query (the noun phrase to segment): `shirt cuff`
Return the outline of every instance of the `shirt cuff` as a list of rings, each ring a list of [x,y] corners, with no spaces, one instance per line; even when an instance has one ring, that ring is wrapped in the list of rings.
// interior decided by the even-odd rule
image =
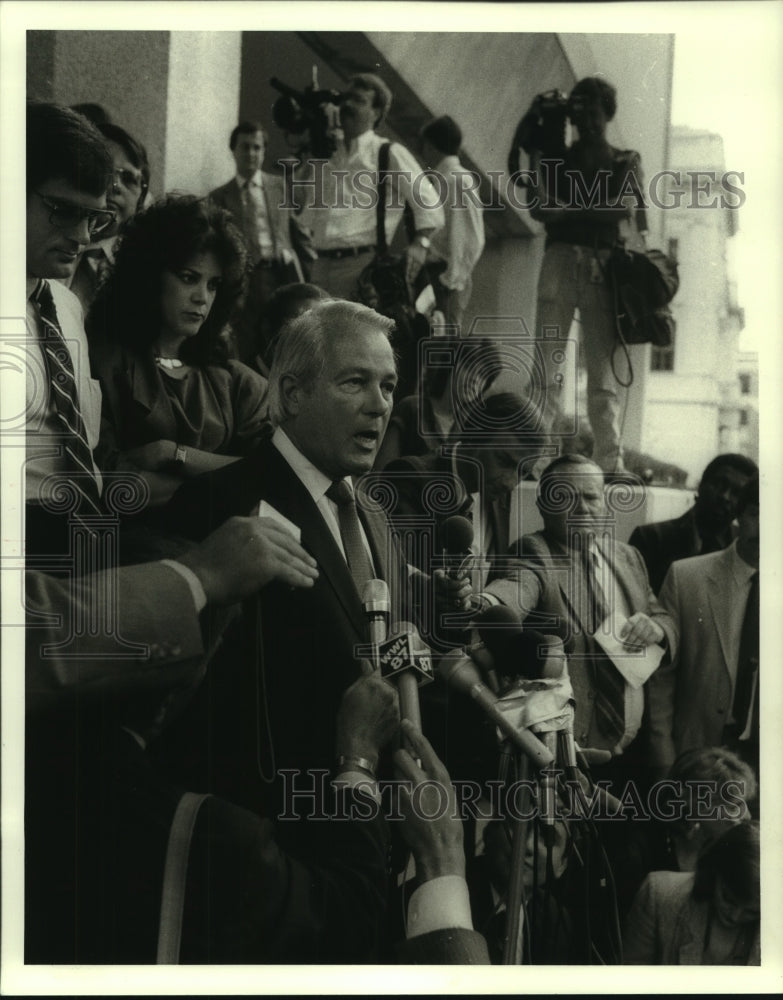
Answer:
[[[500,600],[497,596],[492,593],[488,591],[482,591],[478,596],[487,601],[489,606],[496,606],[501,604]]]
[[[332,784],[335,790],[346,789],[356,789],[360,790],[365,794],[373,798],[376,803],[380,804],[381,800],[377,782],[366,774],[358,771],[345,771],[336,775],[332,782]]]
[[[175,560],[168,559],[164,559],[160,562],[168,566],[180,575],[186,582],[190,588],[197,614],[201,612],[207,603],[206,595],[202,585],[196,574],[188,567]]]
[[[408,909],[407,938],[411,938],[437,930],[448,928],[456,928],[473,929],[467,885],[465,879],[458,875],[445,875],[423,883],[415,890],[410,899]]]

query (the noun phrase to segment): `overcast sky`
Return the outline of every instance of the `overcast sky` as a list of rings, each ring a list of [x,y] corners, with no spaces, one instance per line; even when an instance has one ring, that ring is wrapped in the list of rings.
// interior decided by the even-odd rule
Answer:
[[[729,26],[725,17],[692,31],[676,32],[672,109],[672,123],[712,130],[723,137],[727,169],[744,171],[747,200],[739,211],[739,231],[732,241],[730,258],[738,284],[739,305],[745,310],[746,325],[740,343],[744,349],[758,349],[760,337],[770,328],[765,320],[766,289],[768,280],[781,281],[768,272],[767,262],[773,245],[779,245],[783,220],[779,217],[781,182],[781,162],[779,154],[773,154],[773,144],[780,150],[781,104],[780,51],[772,46],[752,18],[743,17],[743,4],[726,4],[736,13]]]

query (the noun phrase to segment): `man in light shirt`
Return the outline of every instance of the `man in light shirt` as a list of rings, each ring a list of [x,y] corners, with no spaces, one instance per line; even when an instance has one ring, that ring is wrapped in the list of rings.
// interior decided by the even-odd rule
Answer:
[[[103,481],[91,455],[100,435],[101,391],[97,381],[91,378],[82,307],[76,296],[61,283],[72,278],[83,250],[114,223],[114,214],[106,209],[106,191],[111,178],[112,159],[102,136],[86,118],[58,104],[29,104],[27,109],[26,298],[27,365],[26,370],[26,422],[28,459],[25,468],[27,554],[55,555],[66,550],[69,543],[67,510],[100,516]]]
[[[425,164],[435,172],[435,181],[439,187],[445,214],[445,227],[433,235],[426,268],[433,280],[437,309],[441,311],[446,326],[453,327],[460,333],[463,316],[471,295],[473,271],[483,251],[485,240],[482,208],[478,197],[476,177],[462,167],[458,156],[462,142],[462,131],[449,115],[430,120],[420,131],[422,155]]]
[[[310,161],[294,181],[293,202],[304,205],[301,223],[310,228],[317,259],[313,265],[311,280],[335,297],[355,299],[359,275],[370,262],[377,245],[376,208],[380,150],[389,141],[377,133],[389,110],[392,99],[391,91],[379,77],[370,73],[360,73],[352,78],[339,111],[343,135],[329,161]],[[391,244],[407,204],[413,215],[413,232],[406,251],[408,282],[412,284],[426,260],[432,235],[445,224],[439,194],[426,177],[415,157],[400,143],[392,142],[389,151],[389,179],[385,185],[385,234],[387,244]]]

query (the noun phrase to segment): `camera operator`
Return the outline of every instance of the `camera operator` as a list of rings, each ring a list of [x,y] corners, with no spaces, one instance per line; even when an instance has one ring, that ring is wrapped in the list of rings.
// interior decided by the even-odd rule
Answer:
[[[621,436],[621,400],[616,372],[626,383],[626,365],[619,351],[613,360],[616,334],[614,304],[604,269],[612,246],[621,236],[621,224],[634,223],[639,234],[647,230],[641,190],[640,156],[636,151],[615,149],[606,139],[607,124],[614,118],[617,105],[615,88],[604,79],[589,76],[575,84],[565,107],[548,107],[542,114],[542,127],[520,144],[531,154],[531,167],[539,180],[532,215],[544,222],[547,236],[545,253],[538,281],[536,335],[541,346],[547,381],[545,429],[551,433],[561,410],[562,357],[557,340],[550,339],[553,327],[559,340],[567,339],[575,309],[579,309],[584,357],[587,370],[587,412],[594,439],[593,459],[607,475],[624,472]],[[570,146],[546,128],[546,116],[564,123],[567,115],[579,136]],[[514,141],[523,133],[524,118]]]
[[[336,148],[326,162],[310,159],[294,182],[294,202],[305,206],[299,221],[311,229],[313,244],[319,258],[313,263],[311,281],[337,298],[355,299],[359,275],[371,261],[376,248],[376,204],[380,149],[389,141],[375,132],[385,118],[391,104],[392,94],[384,82],[374,74],[364,73],[353,76],[339,106],[343,138],[337,137]],[[389,151],[390,183],[386,184],[385,232],[387,244],[391,243],[407,203],[412,213],[413,231],[406,253],[408,283],[412,284],[426,259],[432,233],[444,226],[444,215],[438,192],[424,175],[414,156],[400,143],[391,143]]]

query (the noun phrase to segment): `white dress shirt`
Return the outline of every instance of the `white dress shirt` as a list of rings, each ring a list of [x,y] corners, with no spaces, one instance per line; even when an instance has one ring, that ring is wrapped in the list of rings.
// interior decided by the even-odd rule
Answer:
[[[435,170],[443,179],[440,183],[445,190],[444,210],[445,214],[445,228],[432,235],[431,258],[447,261],[446,271],[438,277],[440,282],[450,290],[463,291],[481,255],[485,242],[483,215],[478,193],[473,187],[475,175],[463,168],[457,156],[443,157]]]
[[[604,556],[599,546],[592,544],[592,550],[595,556],[596,571],[607,601],[610,614],[620,616],[624,619],[629,617],[630,609],[622,589],[619,585],[610,563]],[[613,753],[619,753],[632,742],[640,729],[644,707],[644,693],[642,687],[634,688],[626,682],[624,693],[624,706],[625,730],[619,742],[613,749]]]
[[[255,244],[261,259],[270,259],[275,256],[276,250],[263,187],[263,178],[261,169],[257,171],[249,180],[237,175],[236,179],[246,211],[252,209],[253,217],[245,220],[252,229]],[[250,205],[245,200],[245,191],[249,197]]]
[[[316,250],[371,246],[376,244],[376,198],[379,150],[389,140],[369,130],[352,141],[348,149],[343,142],[328,161],[309,162],[297,180],[316,181],[316,188],[295,186],[295,201],[305,206],[300,221],[311,229]],[[403,214],[405,203],[412,209],[415,229],[441,229],[445,223],[439,195],[412,154],[400,143],[391,143],[388,169],[397,173],[386,183],[386,202],[385,227],[387,243],[391,243]]]
[[[293,443],[281,427],[276,427],[271,441],[300,480],[311,496],[328,527],[344,559],[345,553],[340,530],[337,504],[326,496],[326,492],[332,484],[332,480],[312,464]],[[371,565],[373,565],[372,553],[360,518],[359,524],[362,537]],[[344,479],[353,494],[354,490],[350,475]]]
[[[26,373],[26,439],[28,458],[26,466],[26,499],[34,503],[41,503],[43,482],[51,473],[67,473],[66,457],[53,455],[62,440],[62,427],[52,395],[41,345],[43,330],[37,308],[29,295],[26,307],[27,358]],[[89,446],[94,452],[99,440],[102,396],[99,382],[91,377],[87,339],[85,333],[82,307],[77,297],[59,281],[52,279],[49,283],[61,331],[71,356],[80,409]],[[102,485],[100,472],[93,461],[93,467],[100,492]]]

